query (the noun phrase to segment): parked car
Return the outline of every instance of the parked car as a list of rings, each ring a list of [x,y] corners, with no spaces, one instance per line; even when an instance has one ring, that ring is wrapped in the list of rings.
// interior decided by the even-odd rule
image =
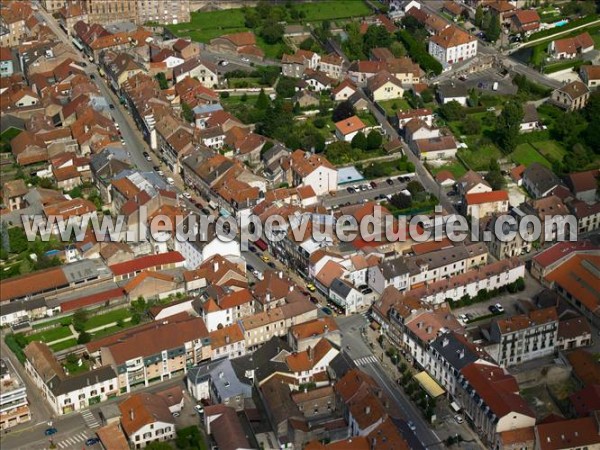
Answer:
[[[496,111],[496,108],[492,106],[493,107],[489,107],[485,110],[488,112],[492,112]]]
[[[162,177],[163,175],[164,177],[164,172],[162,170],[158,170],[157,173],[158,175]]]
[[[156,172],[159,172],[160,170],[161,169],[157,166],[153,166],[153,170]]]
[[[276,265],[272,262],[268,262],[267,264],[271,269],[275,269],[276,267]]]
[[[394,182],[393,181],[391,178],[388,178],[386,181],[388,185],[393,185]]]
[[[95,75],[94,74],[90,74],[90,78],[91,80],[95,80]]]
[[[321,307],[321,311],[327,315],[332,315],[332,313],[333,313],[331,309],[327,307],[323,307],[322,309]]]
[[[46,436],[50,436],[56,434],[58,430],[54,427],[49,427],[51,428],[47,428],[44,433]]]
[[[493,314],[499,313],[498,312],[498,311],[495,305],[490,305],[488,308],[489,311]]]
[[[316,297],[312,296],[310,296],[310,301],[313,303],[318,304],[318,299]]]
[[[371,188],[375,188],[377,187],[377,183],[373,181],[371,181],[370,184]]]
[[[258,251],[257,250],[256,247],[250,245],[249,247],[248,247],[250,251],[254,253]]]
[[[97,437],[91,437],[93,438],[88,438],[85,443],[87,447],[88,446],[92,446],[100,442],[100,439]]]
[[[410,430],[414,432],[416,431],[416,426],[413,421],[408,421],[407,424]]]
[[[203,406],[199,404],[194,406],[195,411],[199,414],[202,414],[204,410],[203,411]]]
[[[311,292],[315,292],[316,288],[314,285],[315,284],[310,283],[306,285],[307,289]]]
[[[109,108],[112,110],[116,109],[115,108],[114,104],[109,104]]]
[[[270,261],[270,257],[268,255],[264,254],[263,255],[262,253],[261,258],[264,262],[268,262]]]
[[[174,179],[171,177],[167,177],[167,183],[170,185],[174,185],[175,183]]]
[[[189,192],[184,192],[183,195],[186,199],[190,200],[192,198],[191,194],[187,193]]]
[[[502,313],[504,312],[504,308],[503,307],[500,303],[497,303],[494,305],[498,313]]]
[[[454,416],[455,421],[459,424],[461,424],[465,421],[464,420],[461,416],[457,414],[457,415]]]
[[[255,269],[254,268],[253,266],[249,265],[247,265],[247,271],[253,273]]]
[[[355,189],[351,187],[348,187],[347,189],[348,193],[355,193]]]
[[[151,161],[151,157],[148,152],[145,151],[144,150],[143,155],[147,161]]]

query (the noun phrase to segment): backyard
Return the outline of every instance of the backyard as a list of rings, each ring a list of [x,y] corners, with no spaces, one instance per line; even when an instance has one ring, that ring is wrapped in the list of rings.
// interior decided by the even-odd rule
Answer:
[[[517,164],[522,164],[528,166],[535,162],[537,162],[551,169],[551,163],[540,153],[536,149],[532,144],[528,143],[524,143],[518,145],[512,153],[511,156],[512,160]]]
[[[461,162],[457,160],[453,160],[444,164],[440,166],[432,166],[429,171],[435,176],[440,172],[444,170],[451,172],[456,179],[460,178],[465,174],[467,170]]]
[[[502,158],[502,154],[496,145],[490,143],[488,144],[484,144],[476,148],[471,146],[467,149],[459,149],[457,153],[462,160],[467,164],[470,169],[477,171],[484,171],[489,169],[490,163],[493,159],[497,161]]]
[[[387,116],[395,116],[398,111],[405,110],[410,110],[411,108],[407,100],[403,98],[398,99],[394,99],[385,101],[380,101],[376,103],[385,110]]]
[[[242,32],[250,30],[246,25],[246,19],[242,8],[224,10],[191,12],[191,22],[174,25],[168,25],[168,29],[177,36],[188,37],[195,41],[207,43],[212,39],[222,35]],[[371,10],[365,1],[349,0],[334,0],[294,5],[298,19],[288,19],[288,24],[298,23],[330,21],[341,19],[346,19],[365,16],[371,14]],[[267,57],[272,58],[278,57],[284,43],[268,44],[261,38],[257,36],[257,44],[264,50]]]

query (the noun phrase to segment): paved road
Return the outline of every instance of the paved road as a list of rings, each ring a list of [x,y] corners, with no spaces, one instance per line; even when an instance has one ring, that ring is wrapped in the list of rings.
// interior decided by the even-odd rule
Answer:
[[[424,167],[419,158],[413,153],[402,139],[403,150],[409,161],[414,164],[416,173],[425,190],[433,194],[439,199],[440,203],[449,214],[456,213],[454,206],[445,193],[437,183],[432,176]],[[362,88],[360,93],[368,102],[369,109],[390,139],[390,140],[401,139],[395,128],[390,124],[385,115],[381,113],[366,94]]]
[[[367,321],[363,315],[356,315],[345,317],[338,317],[336,320],[342,332],[342,342],[343,348],[353,360],[359,364],[360,369],[374,378],[389,398],[395,402],[398,409],[404,415],[404,419],[413,421],[416,427],[415,433],[421,442],[428,448],[444,448],[443,444],[439,445],[440,439],[430,427],[421,414],[413,404],[396,386],[395,381],[391,379],[385,371],[380,362],[374,355],[361,336],[361,328],[367,326]]]

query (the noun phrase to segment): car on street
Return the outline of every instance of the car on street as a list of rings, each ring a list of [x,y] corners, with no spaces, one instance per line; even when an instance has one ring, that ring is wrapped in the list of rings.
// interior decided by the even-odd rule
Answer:
[[[270,261],[270,257],[268,255],[264,254],[260,257],[264,262],[268,262]]]
[[[488,308],[489,311],[493,314],[499,313],[498,312],[495,305],[490,305]]]
[[[246,57],[242,57],[241,59],[242,61],[247,63],[250,62],[250,59]]]
[[[347,192],[351,194],[355,193],[355,191],[352,187],[348,187],[347,190]]]
[[[203,208],[202,207],[201,212],[206,215],[210,215],[211,214],[209,210],[207,208]]]
[[[496,303],[494,306],[498,313],[502,313],[504,312],[504,308],[503,307],[500,303]]]
[[[93,438],[88,438],[85,443],[87,447],[88,446],[92,446],[100,442],[100,439],[97,437],[91,437]]]
[[[158,170],[157,173],[159,176],[164,176],[164,172],[162,170]]]
[[[268,262],[267,264],[271,269],[275,269],[276,267],[276,265],[272,262]]]
[[[262,275],[261,274],[258,270],[253,270],[252,272],[255,277],[258,278]]]
[[[54,427],[49,427],[51,428],[47,428],[44,433],[46,436],[50,436],[56,434],[58,430]]]
[[[253,266],[249,265],[247,265],[247,271],[251,272],[255,272],[253,271],[255,270]]]
[[[248,247],[251,252],[255,253],[257,251],[256,247],[252,246],[250,246]]]
[[[204,410],[203,411],[203,406],[199,404],[194,406],[195,411],[199,414],[202,414]]]
[[[310,283],[306,285],[307,289],[311,292],[315,292],[316,288],[314,285],[315,284]]]
[[[109,108],[112,110],[116,109],[115,108],[114,104],[109,104]]]
[[[227,66],[229,63],[230,62],[226,60],[223,60],[219,61],[218,65],[223,66]]]
[[[151,161],[151,157],[148,152],[145,151],[144,150],[143,155],[147,161]]]
[[[454,418],[456,422],[456,423],[461,424],[465,421],[464,420],[461,416],[457,414],[457,415],[454,416]]]
[[[373,181],[371,181],[370,184],[371,188],[375,188],[377,187],[377,183]]]
[[[332,315],[333,313],[331,309],[327,307],[323,307],[322,309],[321,307],[321,311],[327,315]]]
[[[310,301],[315,304],[318,304],[319,303],[317,298],[313,296],[310,296]]]
[[[91,80],[95,80],[95,75],[93,74],[91,74],[89,75]]]
[[[153,166],[153,170],[158,173],[160,170],[161,169],[157,166]]]
[[[388,178],[386,181],[388,185],[393,185],[394,182],[393,181],[391,178]]]
[[[174,186],[175,182],[173,178],[171,177],[167,177],[167,183],[172,186],[173,184]]]
[[[414,432],[416,431],[416,426],[413,421],[408,421],[407,424],[410,430]]]
[[[190,200],[192,197],[190,193],[186,192],[184,192],[183,195],[186,199]]]

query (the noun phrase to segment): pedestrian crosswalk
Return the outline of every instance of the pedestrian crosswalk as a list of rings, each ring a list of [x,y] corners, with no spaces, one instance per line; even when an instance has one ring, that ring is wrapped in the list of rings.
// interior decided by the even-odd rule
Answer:
[[[377,362],[377,358],[375,356],[371,355],[372,356],[368,356],[356,359],[354,362],[358,367],[363,366]]]
[[[80,433],[64,439],[54,444],[60,449],[66,449],[71,448],[76,445],[78,449],[88,438],[87,434],[84,432],[80,432]]]
[[[100,422],[96,418],[91,411],[87,410],[81,412],[81,414],[86,424],[89,428],[96,428],[100,426]]]

